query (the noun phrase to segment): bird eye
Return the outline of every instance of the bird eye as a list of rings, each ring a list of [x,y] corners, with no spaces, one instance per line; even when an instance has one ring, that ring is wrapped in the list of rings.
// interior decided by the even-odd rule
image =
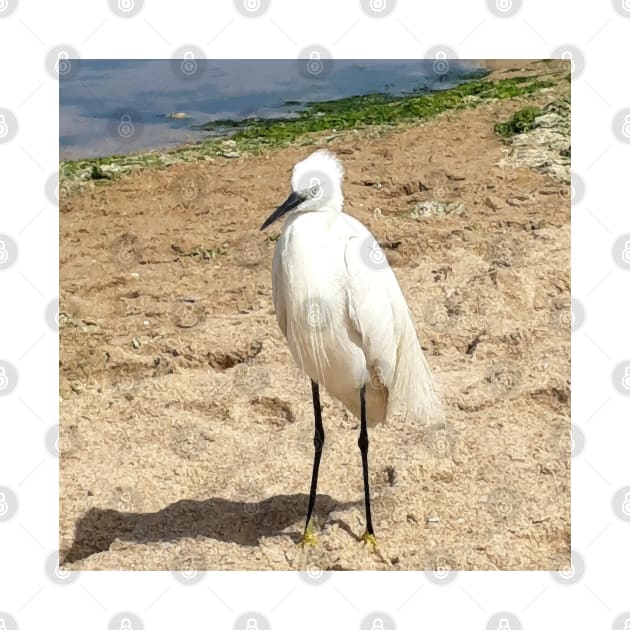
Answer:
[[[309,189],[309,195],[312,197],[317,197],[320,193],[320,188],[319,184],[316,184]]]

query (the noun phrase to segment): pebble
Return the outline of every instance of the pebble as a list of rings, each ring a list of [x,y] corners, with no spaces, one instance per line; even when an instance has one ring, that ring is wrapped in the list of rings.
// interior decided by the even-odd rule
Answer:
[[[497,210],[500,206],[497,200],[489,196],[487,196],[484,200],[484,204],[488,207],[494,210]]]
[[[427,217],[433,217],[449,215],[449,214],[458,215],[464,214],[465,210],[464,204],[460,202],[444,202],[437,200],[431,200],[429,201],[417,203],[414,207],[411,213],[411,218],[418,220]]]

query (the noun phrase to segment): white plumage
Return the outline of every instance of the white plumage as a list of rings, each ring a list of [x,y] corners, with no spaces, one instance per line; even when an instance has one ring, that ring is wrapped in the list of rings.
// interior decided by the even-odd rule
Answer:
[[[360,389],[364,384],[368,425],[384,421],[388,413],[400,413],[415,421],[426,422],[439,417],[440,406],[429,367],[423,354],[408,307],[397,280],[376,240],[360,222],[343,212],[342,182],[344,171],[338,159],[331,152],[319,150],[294,166],[292,180],[292,195],[274,214],[263,227],[283,215],[287,217],[274,254],[272,274],[274,307],[279,325],[297,364],[307,375],[345,405],[355,416],[360,417]]]

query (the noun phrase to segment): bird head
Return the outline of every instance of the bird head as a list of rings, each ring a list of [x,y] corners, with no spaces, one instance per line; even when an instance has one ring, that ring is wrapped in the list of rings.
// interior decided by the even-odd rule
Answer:
[[[280,218],[289,214],[333,210],[341,213],[343,205],[343,198],[341,186],[344,173],[343,166],[333,153],[325,150],[318,150],[294,166],[291,181],[292,191],[286,200],[269,216],[260,229],[263,230]]]

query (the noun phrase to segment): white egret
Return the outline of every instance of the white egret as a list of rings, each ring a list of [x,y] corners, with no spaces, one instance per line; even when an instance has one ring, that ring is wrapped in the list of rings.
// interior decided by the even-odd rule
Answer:
[[[343,212],[342,182],[344,173],[343,166],[333,153],[319,149],[294,166],[291,181],[292,192],[261,226],[262,231],[281,217],[287,217],[276,245],[272,268],[273,302],[278,323],[295,361],[311,380],[315,425],[314,439],[315,455],[303,543],[315,543],[312,518],[316,495],[318,474],[324,439],[319,393],[320,385],[341,402],[360,420],[359,444],[362,460],[366,518],[366,528],[362,541],[376,544],[371,515],[368,467],[368,426],[383,421],[388,413],[403,413],[410,421],[425,422],[440,416],[440,405],[431,374],[416,334],[410,312],[397,280],[376,240],[360,222]]]

